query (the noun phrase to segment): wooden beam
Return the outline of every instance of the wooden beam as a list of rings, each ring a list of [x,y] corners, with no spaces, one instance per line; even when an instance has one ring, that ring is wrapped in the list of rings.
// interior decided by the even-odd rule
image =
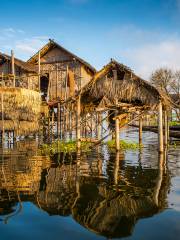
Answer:
[[[169,126],[168,121],[168,115],[166,109],[164,112],[164,132],[165,130],[164,135],[164,143],[166,147],[168,144],[168,138],[169,131],[168,127],[169,129],[168,124]]]
[[[76,129],[77,135],[77,148],[80,149],[81,143],[81,123],[80,125],[81,118],[80,120],[81,116],[81,97],[79,94],[77,101],[77,116],[76,123],[76,127],[77,131]]]
[[[13,76],[13,87],[15,87],[15,72],[14,59],[14,52],[15,51],[11,50],[11,73]]]
[[[158,136],[159,148],[159,152],[162,153],[164,149],[163,142],[163,116],[162,111],[163,113],[162,108],[162,104],[160,100],[158,107]]]
[[[39,84],[38,88],[39,86],[39,92],[40,90],[40,81],[41,67],[41,53],[39,50],[38,55],[38,86]]]
[[[61,111],[60,107],[60,103],[58,103],[57,110],[57,135],[59,140],[60,134],[60,123],[61,119],[59,118],[61,118],[60,111]]]

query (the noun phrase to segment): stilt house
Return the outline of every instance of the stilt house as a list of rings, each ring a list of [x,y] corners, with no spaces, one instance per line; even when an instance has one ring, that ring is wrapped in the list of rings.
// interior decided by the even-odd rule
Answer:
[[[76,91],[82,87],[87,84],[94,75],[96,71],[91,65],[64,48],[54,41],[50,40],[44,47],[27,61],[27,63],[32,64],[39,67],[40,81],[40,90],[44,99],[50,101],[63,100],[70,96],[74,95]]]
[[[0,74],[1,84],[10,87],[12,87],[14,82],[15,87],[19,87],[26,88],[34,90],[38,90],[38,81],[37,66],[31,64],[18,59],[13,57],[6,54],[0,53]]]

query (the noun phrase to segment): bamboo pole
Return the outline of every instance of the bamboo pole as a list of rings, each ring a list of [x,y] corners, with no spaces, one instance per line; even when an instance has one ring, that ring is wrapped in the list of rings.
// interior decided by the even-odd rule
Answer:
[[[91,112],[91,138],[93,138],[93,112]]]
[[[56,100],[58,96],[58,68],[56,64]]]
[[[53,107],[52,117],[51,124],[51,129],[52,139],[53,141],[53,135],[54,131],[53,133],[54,121],[54,109]]]
[[[67,88],[68,78],[68,74],[69,68],[67,64],[66,71],[66,76],[65,89],[65,101],[67,98]]]
[[[160,152],[162,153],[164,149],[163,142],[163,119],[162,108],[162,104],[160,100],[158,107],[158,134],[159,148],[159,152]]]
[[[164,112],[164,132],[165,130],[164,139],[164,143],[166,147],[168,144],[168,131],[169,133],[168,128],[168,117],[166,109]]]
[[[77,148],[80,149],[81,144],[80,139],[81,141],[80,137],[81,139],[81,127],[80,122],[81,108],[81,97],[79,94],[77,101],[77,118],[76,122],[77,130]]]
[[[39,92],[41,90],[40,87],[40,81],[41,67],[41,61],[40,50],[38,53],[38,82]]]
[[[15,51],[11,50],[11,72],[13,76],[13,87],[15,87],[15,72],[14,59],[14,52]]]
[[[60,134],[60,116],[61,118],[60,113],[60,103],[58,103],[57,110],[57,135],[59,140]]]
[[[116,117],[115,122],[115,140],[116,150],[119,151],[120,149],[120,140],[119,133],[120,129],[119,124],[119,119],[120,118]]]
[[[101,122],[102,118],[101,113],[98,113],[98,123],[97,136],[99,141],[101,138],[101,128],[102,130],[101,126]]]
[[[2,119],[2,143],[4,143],[5,135],[4,122],[4,95],[2,92],[1,97],[1,105]]]

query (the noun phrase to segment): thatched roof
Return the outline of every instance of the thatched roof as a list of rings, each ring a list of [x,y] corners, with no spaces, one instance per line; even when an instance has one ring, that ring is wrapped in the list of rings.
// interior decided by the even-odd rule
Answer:
[[[180,95],[176,94],[170,94],[170,96],[173,102],[176,104],[180,105]]]
[[[49,42],[44,46],[40,49],[40,56],[43,57],[46,53],[54,48],[58,48],[64,52],[65,52],[73,57],[72,58],[72,59],[76,59],[78,61],[87,68],[93,73],[97,72],[96,71],[96,69],[88,63],[68,50],[63,47],[59,44],[53,40],[49,39]],[[38,52],[32,56],[27,62],[33,64],[38,62]]]
[[[30,63],[28,63],[16,58],[14,58],[14,61],[15,65],[19,67],[25,71],[35,73],[37,72],[37,67],[34,65]],[[11,56],[8,55],[3,53],[0,53],[0,65],[2,65],[6,62],[11,61]]]
[[[131,69],[124,65],[119,63],[114,60],[110,60],[112,61],[103,68],[103,69],[96,73],[90,82],[86,85],[84,87],[81,92],[82,100],[83,103],[86,104],[94,103],[99,104],[103,98],[106,98],[113,106],[116,101],[121,102],[128,103],[132,103],[135,105],[143,105],[154,106],[158,104],[161,98],[163,104],[166,105],[168,104],[168,97],[163,93],[162,93],[148,82],[144,80],[136,75],[134,73]],[[114,78],[113,71],[116,70],[117,74],[117,79]],[[123,79],[119,79],[119,76],[122,76],[122,73],[124,73]]]

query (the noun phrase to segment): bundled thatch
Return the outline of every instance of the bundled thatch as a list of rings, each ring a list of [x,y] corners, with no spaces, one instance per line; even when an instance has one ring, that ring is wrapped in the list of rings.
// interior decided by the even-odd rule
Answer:
[[[0,106],[0,113],[2,117],[2,98],[3,100],[3,109],[4,119],[6,120],[21,121],[19,120],[26,121],[36,121],[39,119],[41,100],[40,93],[32,90],[20,88],[15,88],[1,87],[0,90],[0,99],[1,97]]]
[[[135,75],[132,70],[122,64],[121,64],[113,60],[107,65],[103,69],[96,73],[92,80],[82,89],[81,96],[82,101],[84,104],[88,104],[92,103],[98,105],[105,96],[106,100],[112,105],[118,102],[131,103],[135,105],[147,105],[152,107],[158,105],[160,98],[165,106],[168,104],[167,96],[163,94],[148,82]]]
[[[39,123],[37,122],[20,121],[16,120],[17,121],[9,120],[5,120],[3,123],[2,120],[0,120],[0,131],[4,130],[3,129],[3,128],[8,131],[15,131],[18,136],[26,136],[30,134],[32,134],[38,131],[39,127]]]
[[[29,135],[27,134],[33,133],[37,131],[39,127],[38,123],[40,115],[40,110],[41,100],[40,93],[36,92],[36,91],[20,88],[15,88],[1,87],[0,90],[0,130],[4,129],[5,130],[11,130],[15,131],[19,135]]]

